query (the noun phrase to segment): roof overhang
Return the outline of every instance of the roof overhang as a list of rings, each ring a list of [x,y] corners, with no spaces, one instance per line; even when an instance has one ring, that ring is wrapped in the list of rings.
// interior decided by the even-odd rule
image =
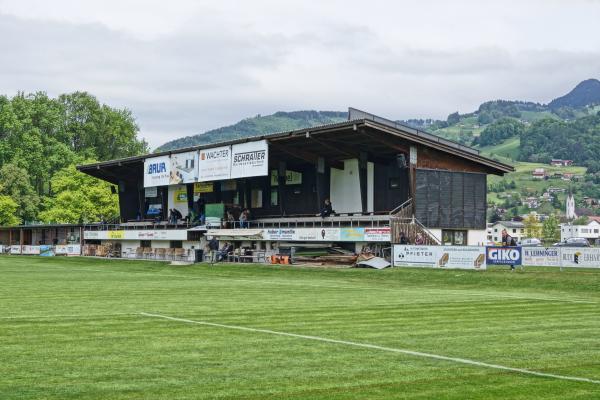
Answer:
[[[271,149],[269,156],[271,161],[284,160],[290,163],[309,163],[316,164],[319,158],[323,157],[332,167],[343,168],[342,160],[359,157],[361,153],[368,153],[373,157],[394,155],[400,152],[408,153],[410,145],[420,145],[437,150],[482,166],[489,173],[499,175],[514,171],[512,166],[481,155],[477,150],[401,124],[354,109],[350,109],[350,115],[361,117],[338,123],[302,129],[195,146],[181,149],[78,166],[78,170],[112,183],[117,184],[125,173],[141,173],[144,160],[148,158],[241,143],[263,140],[268,141]]]

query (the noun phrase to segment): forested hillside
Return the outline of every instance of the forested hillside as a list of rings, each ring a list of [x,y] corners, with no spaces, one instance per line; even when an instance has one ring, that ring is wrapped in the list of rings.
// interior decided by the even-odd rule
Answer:
[[[156,151],[165,151],[197,145],[217,142],[270,133],[306,128],[319,125],[340,122],[347,119],[347,112],[313,111],[298,111],[294,112],[278,112],[272,115],[264,116],[259,115],[252,118],[245,119],[233,125],[212,130],[203,134],[186,137],[169,142],[156,149]]]
[[[482,103],[475,111],[464,114],[453,112],[444,120],[430,119],[407,119],[400,122],[479,149],[486,155],[516,165],[517,172],[510,174],[502,180],[492,179],[490,199],[497,204],[501,204],[513,214],[527,211],[527,207],[523,206],[520,199],[540,196],[550,187],[574,191],[578,200],[582,202],[584,196],[600,197],[600,186],[595,183],[600,181],[600,163],[597,159],[600,147],[600,80],[590,79],[580,83],[566,95],[559,97],[547,104],[529,101],[513,100],[493,100]],[[295,112],[279,112],[272,115],[247,118],[236,124],[167,143],[156,150],[169,150],[195,145],[308,127],[316,125],[342,121],[348,117],[346,112],[299,111]],[[570,171],[579,176],[587,171],[584,182],[558,179],[540,182],[532,181],[531,172],[537,168],[545,168],[555,174]],[[551,158],[573,159],[576,166],[572,169],[548,169]],[[554,200],[540,208],[540,212],[554,212],[563,208],[561,195],[554,196]],[[508,193],[509,200],[499,200],[504,193]]]
[[[148,151],[146,143],[138,138],[138,128],[131,112],[125,109],[116,109],[100,103],[92,95],[82,92],[61,95],[57,98],[51,98],[42,92],[31,94],[20,93],[12,98],[0,95],[0,224],[14,224],[37,221],[60,222],[97,221],[100,217],[111,218],[118,214],[117,196],[112,195],[107,184],[76,172],[73,166],[84,161],[99,161],[141,154]],[[68,216],[58,217],[55,208],[66,207],[70,210]]]

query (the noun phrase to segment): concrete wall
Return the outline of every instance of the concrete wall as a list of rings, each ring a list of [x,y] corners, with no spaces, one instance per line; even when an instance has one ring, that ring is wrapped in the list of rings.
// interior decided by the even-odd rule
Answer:
[[[362,211],[359,171],[359,159],[351,159],[349,160],[344,160],[344,169],[342,170],[331,168],[330,185],[330,199],[332,203],[334,211],[338,213],[357,212]],[[367,165],[367,211],[372,212],[374,207],[374,165],[370,161]]]

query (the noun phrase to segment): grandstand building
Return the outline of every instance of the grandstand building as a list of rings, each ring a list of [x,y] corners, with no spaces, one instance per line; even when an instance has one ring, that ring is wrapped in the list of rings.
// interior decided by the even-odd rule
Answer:
[[[405,238],[410,244],[420,240],[425,244],[479,245],[486,242],[486,178],[487,174],[502,175],[514,169],[510,166],[483,156],[476,150],[356,109],[349,109],[349,121],[303,129],[79,166],[80,171],[114,184],[119,197],[120,221],[116,224],[95,224],[82,227],[84,250],[91,254],[94,246],[104,255],[138,258],[172,258],[191,259],[199,254],[193,250],[204,249],[207,238],[213,237],[268,254],[299,246],[318,248],[333,246],[356,252],[366,245],[380,250]],[[333,213],[321,216],[325,199],[330,199]],[[247,221],[239,216],[245,208],[250,213]],[[183,218],[169,218],[175,208]]]
[[[98,245],[109,243],[119,247],[123,256],[140,256],[145,252],[175,252],[167,249],[202,249],[208,236],[258,249],[275,251],[285,245],[314,243],[312,245],[334,244],[356,251],[366,244],[385,246],[398,241],[402,233],[412,243],[418,235],[426,242],[462,245],[476,245],[486,242],[486,174],[502,175],[514,169],[510,166],[483,156],[476,150],[356,109],[349,109],[349,121],[298,130],[278,133],[148,155],[79,166],[80,171],[107,181],[118,187],[121,223],[114,225],[87,226],[84,230],[84,242]],[[320,216],[325,199],[331,199],[333,214],[324,217]],[[176,208],[187,220],[169,221],[169,212]],[[238,220],[242,209],[249,209],[249,221]]]

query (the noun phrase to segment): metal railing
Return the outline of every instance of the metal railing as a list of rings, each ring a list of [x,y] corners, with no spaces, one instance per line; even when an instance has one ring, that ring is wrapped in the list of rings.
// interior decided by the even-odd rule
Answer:
[[[269,217],[259,218],[248,221],[215,221],[211,223],[207,221],[206,227],[210,229],[218,229],[222,228],[231,229],[241,229],[252,228],[256,229],[273,228],[310,228],[333,227],[385,227],[389,226],[390,220],[390,215],[386,214],[372,214],[364,215],[361,213],[349,213],[347,214],[336,214],[328,217],[312,216]],[[117,224],[102,223],[88,224],[84,225],[84,230],[91,231],[134,230],[166,230],[182,229],[186,230],[203,225],[196,223],[180,222],[176,224],[166,222],[136,221]]]

